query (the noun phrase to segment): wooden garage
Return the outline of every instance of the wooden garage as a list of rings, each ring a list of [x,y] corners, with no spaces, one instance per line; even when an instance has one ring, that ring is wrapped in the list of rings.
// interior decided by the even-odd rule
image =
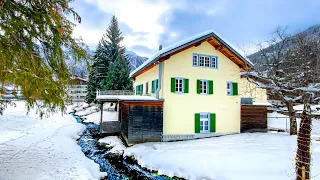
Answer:
[[[145,101],[121,101],[119,105],[119,118],[120,124],[121,134],[124,139],[129,146],[134,144],[146,142],[158,142],[162,140],[163,126],[163,101],[149,101],[143,100]]]
[[[241,104],[241,132],[246,132],[267,131],[267,108],[271,105],[265,104]]]

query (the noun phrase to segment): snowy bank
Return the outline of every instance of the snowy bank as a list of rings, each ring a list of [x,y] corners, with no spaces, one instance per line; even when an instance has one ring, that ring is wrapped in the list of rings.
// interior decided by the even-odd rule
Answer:
[[[3,116],[0,116],[0,158],[2,162],[0,164],[0,179],[8,180],[43,179],[61,179],[88,180],[99,179],[106,174],[101,172],[98,165],[84,155],[81,150],[76,141],[86,126],[76,122],[74,118],[70,115],[55,114],[48,118],[44,119],[40,119],[33,109],[27,116],[24,102],[16,102],[17,106],[16,108],[10,106],[6,109]]]
[[[99,139],[99,143],[102,144],[103,144],[107,147],[111,147],[111,150],[110,148],[109,152],[122,155],[124,151],[126,148],[123,144],[121,140],[116,136],[109,136],[101,139]]]

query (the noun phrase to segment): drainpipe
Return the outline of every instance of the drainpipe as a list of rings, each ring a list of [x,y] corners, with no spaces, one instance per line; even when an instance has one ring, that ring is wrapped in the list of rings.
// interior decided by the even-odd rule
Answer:
[[[159,99],[159,93],[161,89],[162,75],[162,63],[164,62],[160,62],[158,65],[158,88],[156,90],[156,98]]]
[[[161,89],[162,75],[162,65],[163,67],[162,63],[164,62],[160,62],[158,65],[158,88],[156,90],[156,98],[159,99],[159,93]],[[162,49],[162,45],[159,45],[159,51],[163,50]]]

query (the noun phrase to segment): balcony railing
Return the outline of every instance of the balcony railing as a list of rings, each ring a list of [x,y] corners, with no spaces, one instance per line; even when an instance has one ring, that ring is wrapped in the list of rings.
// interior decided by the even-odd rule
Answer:
[[[132,90],[106,90],[100,91],[102,90],[97,90],[97,94],[96,94],[97,96],[106,95],[133,95],[136,93]]]

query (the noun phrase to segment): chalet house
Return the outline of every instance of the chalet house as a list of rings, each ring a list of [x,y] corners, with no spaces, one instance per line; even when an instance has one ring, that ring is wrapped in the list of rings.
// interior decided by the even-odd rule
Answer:
[[[76,77],[72,77],[71,80],[71,82],[68,87],[68,94],[71,98],[73,103],[74,102],[83,102],[87,93],[87,84],[88,80],[86,78]]]
[[[236,133],[240,132],[241,116],[240,100],[241,96],[239,94],[240,72],[249,70],[253,67],[253,63],[249,60],[241,55],[232,45],[226,42],[223,38],[212,31],[206,31],[172,45],[160,50],[129,75],[134,79],[135,93],[142,96],[150,96],[163,101],[163,140],[167,139],[188,139],[188,137],[196,138],[202,135],[207,136],[219,133]]]

